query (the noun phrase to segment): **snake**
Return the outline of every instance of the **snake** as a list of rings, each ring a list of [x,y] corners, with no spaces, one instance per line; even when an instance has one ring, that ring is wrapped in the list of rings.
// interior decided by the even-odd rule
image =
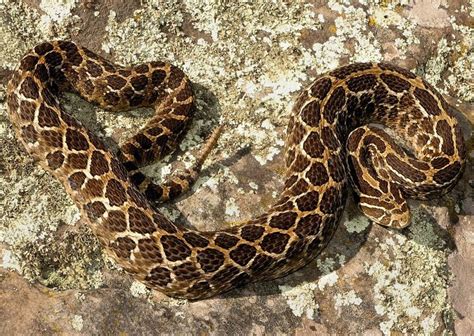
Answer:
[[[349,64],[320,75],[297,96],[293,103],[288,123],[284,162],[286,169],[284,186],[275,203],[266,212],[238,225],[215,231],[200,231],[174,223],[159,211],[162,202],[175,199],[187,191],[196,179],[206,157],[215,145],[223,127],[218,127],[203,145],[193,167],[173,174],[159,185],[139,171],[141,167],[174,151],[186,132],[195,112],[195,98],[190,80],[181,69],[167,62],[157,61],[129,66],[118,65],[71,41],[42,42],[27,52],[13,72],[7,87],[7,109],[16,137],[39,165],[60,181],[109,256],[127,273],[150,288],[172,297],[194,300],[207,298],[251,282],[269,280],[284,276],[308,264],[327,246],[337,228],[352,184],[361,212],[372,221],[389,228],[402,229],[411,222],[407,198],[428,199],[448,193],[459,179],[465,167],[466,151],[461,130],[453,111],[441,94],[424,79],[394,64],[369,62]],[[109,111],[125,111],[139,107],[152,107],[156,111],[144,126],[114,151],[61,106],[60,97],[63,92],[74,92],[89,102]]]

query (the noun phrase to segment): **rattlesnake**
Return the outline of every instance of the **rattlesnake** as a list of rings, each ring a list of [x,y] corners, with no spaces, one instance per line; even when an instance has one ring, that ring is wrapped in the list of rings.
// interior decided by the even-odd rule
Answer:
[[[153,202],[175,198],[189,188],[218,135],[219,129],[211,137],[194,167],[158,186],[139,172],[139,166],[173,151],[185,131],[194,111],[194,95],[188,78],[180,69],[168,63],[154,62],[128,67],[115,65],[85,48],[67,40],[41,43],[24,56],[8,84],[8,112],[18,138],[43,167],[60,180],[111,257],[136,279],[171,296],[193,299],[205,298],[249,282],[280,277],[307,264],[326,246],[335,231],[344,207],[350,174],[359,199],[361,211],[373,221],[389,227],[402,228],[409,223],[409,212],[405,197],[424,198],[445,194],[455,183],[464,169],[465,153],[461,131],[445,100],[429,83],[408,71],[387,63],[357,63],[341,67],[321,76],[300,93],[294,104],[289,123],[286,147],[286,182],[278,201],[267,212],[239,226],[213,232],[200,232],[174,224],[159,212]],[[143,129],[124,144],[117,155],[108,150],[102,141],[63,110],[57,98],[63,90],[75,92],[88,101],[108,110],[125,110],[141,106],[154,106],[156,113]],[[385,131],[371,122],[385,125],[404,139],[408,150],[395,143]]]

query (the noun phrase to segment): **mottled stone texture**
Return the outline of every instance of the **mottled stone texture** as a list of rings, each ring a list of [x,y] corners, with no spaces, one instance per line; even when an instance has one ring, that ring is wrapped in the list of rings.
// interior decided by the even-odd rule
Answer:
[[[191,0],[155,1],[91,1],[11,0],[0,2],[0,256],[0,335],[102,334],[240,334],[367,334],[449,334],[468,335],[474,333],[473,292],[473,161],[470,122],[474,121],[472,77],[474,7],[466,1],[381,1],[379,5],[368,5],[369,1],[297,1],[207,2]],[[289,106],[296,93],[318,74],[353,61],[389,61],[417,72],[438,88],[459,113],[470,152],[466,173],[454,190],[440,200],[410,203],[413,213],[413,224],[399,233],[368,224],[350,199],[338,232],[324,253],[308,267],[283,279],[251,285],[213,299],[197,302],[177,301],[149,291],[104,260],[97,240],[79,218],[78,212],[56,181],[44,172],[18,147],[6,115],[5,92],[9,74],[24,52],[41,41],[60,38],[71,39],[115,61],[128,64],[163,59],[182,67],[192,80],[197,97],[197,116],[177,155],[144,170],[148,175],[161,176],[190,163],[193,153],[220,116],[229,126],[190,195],[167,207],[166,215],[182,223],[206,230],[236,224],[263,211],[274,202],[283,183],[283,141]],[[146,121],[147,110],[116,115],[98,109],[69,94],[62,103],[98,135],[105,136],[112,148]]]

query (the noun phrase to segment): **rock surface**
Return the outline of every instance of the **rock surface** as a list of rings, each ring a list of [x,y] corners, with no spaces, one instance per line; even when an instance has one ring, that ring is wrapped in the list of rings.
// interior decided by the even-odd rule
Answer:
[[[381,335],[416,334],[442,335],[449,334],[468,335],[474,333],[474,252],[473,155],[470,123],[474,122],[473,51],[474,2],[460,1],[376,1],[377,5],[370,1],[240,1],[230,2],[185,0],[99,1],[0,0],[0,257],[0,334],[5,335],[159,334],[342,334]],[[470,152],[466,173],[454,190],[441,199],[428,202],[411,202],[413,224],[400,232],[372,225],[358,212],[351,198],[336,235],[321,257],[297,273],[271,282],[253,284],[212,299],[196,302],[175,300],[149,290],[129,278],[106,260],[98,243],[59,184],[24,154],[14,136],[6,114],[5,92],[9,74],[24,52],[41,41],[61,38],[72,39],[114,61],[126,64],[159,59],[170,61],[184,69],[193,81],[198,100],[198,114],[177,155],[145,169],[148,174],[159,178],[192,162],[192,154],[220,118],[229,126],[191,193],[165,209],[166,215],[179,222],[207,230],[233,225],[261,212],[272,204],[282,186],[284,131],[293,97],[318,74],[347,63],[358,61],[390,61],[417,72],[438,88],[459,112]],[[119,142],[144,121],[147,110],[115,115],[104,112],[73,95],[64,96],[64,106],[110,143]]]

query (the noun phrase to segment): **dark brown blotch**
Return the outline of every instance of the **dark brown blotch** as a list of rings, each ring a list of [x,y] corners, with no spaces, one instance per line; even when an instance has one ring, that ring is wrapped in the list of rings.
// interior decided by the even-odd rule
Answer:
[[[28,143],[35,143],[38,139],[38,134],[32,124],[21,128],[21,137]]]
[[[93,176],[99,176],[104,174],[108,172],[109,168],[107,160],[105,156],[102,152],[96,150],[92,153],[90,167],[90,171]]]
[[[308,125],[314,127],[315,127],[319,124],[320,120],[320,103],[317,101],[311,101],[305,105],[301,111],[301,117],[304,122]]]
[[[410,88],[411,84],[407,81],[398,76],[391,74],[381,74],[380,77],[385,84],[393,91],[397,92],[398,93],[406,91]]]
[[[316,209],[318,204],[319,198],[319,193],[316,191],[311,191],[297,198],[296,202],[299,210],[302,211],[312,211]]]
[[[299,144],[303,139],[306,133],[306,130],[303,124],[299,123],[296,123],[291,131],[290,130],[291,137],[289,141],[295,144]]]
[[[309,159],[304,155],[302,154],[298,154],[292,164],[291,169],[292,171],[297,172],[301,172],[307,168],[310,163]]]
[[[106,188],[105,197],[107,197],[111,206],[119,206],[123,204],[126,200],[126,194],[125,189],[121,183],[117,180],[116,179],[112,179],[108,181]]]
[[[158,136],[162,134],[163,132],[163,130],[161,126],[155,126],[157,127],[148,128],[146,131],[146,133],[152,136]]]
[[[291,194],[295,196],[305,193],[309,188],[309,184],[303,179],[299,179],[291,188],[290,190]]]
[[[300,258],[304,258],[303,253],[306,246],[306,241],[302,239],[298,239],[300,240],[293,241],[288,248],[287,252],[286,253],[286,258],[289,259]]]
[[[330,127],[323,127],[321,131],[321,139],[324,145],[328,147],[331,150],[336,150],[340,147],[340,143],[339,141]]]
[[[334,181],[339,182],[343,181],[346,177],[345,165],[342,161],[340,157],[341,156],[335,155],[329,157],[327,165],[328,165],[329,174]]]
[[[95,87],[91,80],[89,79],[83,82],[83,89],[87,96],[88,95],[92,95],[94,93]]]
[[[60,121],[59,117],[55,111],[48,107],[43,103],[42,103],[39,108],[38,118],[38,122],[41,127],[59,127],[60,125]]]
[[[426,175],[422,172],[414,168],[410,165],[400,160],[398,157],[391,153],[389,153],[386,158],[387,163],[395,170],[401,175],[406,177],[410,179],[411,181],[416,182],[422,182],[426,179]]]
[[[191,250],[189,246],[182,240],[174,236],[168,235],[163,235],[160,240],[163,246],[163,250],[167,259],[170,261],[175,261],[184,260],[191,255]],[[199,261],[199,254],[198,259]]]
[[[156,224],[159,229],[163,230],[168,233],[172,234],[177,233],[177,229],[175,225],[169,220],[160,213],[155,213],[153,216],[154,223]]]
[[[118,74],[122,76],[123,77],[128,78],[132,73],[132,71],[128,68],[124,68],[126,69],[118,69]]]
[[[337,116],[342,110],[345,104],[346,99],[344,87],[337,87],[333,92],[329,98],[325,106],[323,114],[325,119],[331,124],[334,122]]]
[[[104,222],[105,227],[109,230],[113,232],[122,232],[126,230],[127,230],[127,224],[125,216],[125,214],[121,211],[112,210],[108,212],[108,216],[106,220]]]
[[[225,249],[229,249],[236,245],[237,244],[239,240],[237,237],[224,233],[220,233],[215,237],[214,242],[216,245]]]
[[[441,184],[446,184],[449,182],[454,182],[454,180],[458,175],[461,170],[462,166],[459,162],[455,162],[440,170],[434,174],[433,179],[436,183]]]
[[[193,247],[196,247],[203,248],[208,246],[209,242],[207,239],[198,234],[194,232],[187,232],[183,234],[183,237],[186,241],[189,244]]]
[[[124,78],[118,75],[110,75],[106,77],[106,80],[109,86],[114,89],[117,90],[119,90],[125,86],[127,82]]]
[[[133,88],[137,91],[141,91],[145,89],[148,83],[148,78],[144,75],[140,75],[138,76],[132,77],[130,81]]]
[[[126,181],[128,176],[127,171],[126,171],[124,166],[118,160],[114,158],[112,158],[111,161],[111,167],[112,171],[116,176],[119,180]]]
[[[266,270],[272,266],[275,261],[275,259],[267,255],[263,254],[258,254],[254,259],[250,267],[250,270],[255,273],[258,274]]]
[[[34,102],[23,100],[22,100],[20,104],[20,109],[19,113],[21,118],[26,121],[33,121],[34,119],[35,111],[37,106]],[[11,106],[10,109],[12,111],[14,110]]]
[[[71,168],[76,169],[87,169],[88,157],[86,154],[82,153],[69,153],[68,157],[67,158],[67,163]]]
[[[102,180],[96,179],[89,179],[86,183],[84,187],[84,193],[89,197],[102,197],[103,195],[104,182]]]
[[[86,175],[82,172],[76,172],[69,176],[68,179],[69,184],[72,190],[79,190],[82,186],[84,183],[86,179]]]
[[[248,273],[242,272],[232,279],[230,282],[233,287],[240,287],[250,282],[251,281],[251,277],[247,274]]]
[[[441,120],[437,122],[436,127],[436,131],[441,137],[443,139],[442,144],[442,150],[446,155],[450,156],[454,155],[454,146],[453,135],[451,131],[452,130],[447,121],[445,120]]]
[[[448,158],[444,157],[438,157],[431,160],[431,166],[435,169],[440,169],[446,166],[446,165],[450,163],[450,161]]]
[[[140,145],[140,146],[143,150],[147,150],[151,148],[153,144],[153,143],[146,135],[142,133],[137,133],[133,138],[134,141]]]
[[[58,148],[62,148],[63,146],[63,138],[61,133],[54,131],[46,130],[41,132],[41,135],[47,145],[51,147]]]
[[[319,230],[322,220],[321,216],[317,214],[310,214],[300,219],[295,230],[295,233],[301,238],[305,238],[312,235],[317,235],[319,231]]]
[[[36,67],[34,74],[35,77],[39,79],[42,83],[45,83],[49,78],[49,72],[47,67],[43,64],[38,64]]]
[[[371,74],[367,74],[365,75],[357,76],[349,79],[347,82],[347,85],[350,91],[356,92],[368,90],[373,88],[377,82],[375,75]]]
[[[234,249],[229,253],[230,258],[235,262],[240,265],[243,266],[247,265],[253,258],[256,254],[256,249],[253,247],[247,244],[240,244]]]
[[[50,65],[51,67],[55,67],[60,66],[63,60],[62,55],[59,53],[54,51],[50,51],[46,56],[44,56],[46,64]]]
[[[120,237],[113,241],[109,244],[110,249],[120,258],[125,259],[129,258],[133,249],[137,246],[136,245],[134,241],[128,237]]]
[[[68,41],[62,41],[59,43],[59,47],[65,52],[69,63],[75,66],[79,66],[82,62],[84,58],[80,55],[79,50],[75,43]]]
[[[128,189],[127,187],[127,193],[129,197],[131,202],[132,202],[139,207],[143,209],[145,209],[148,207],[148,203],[146,198],[133,187],[129,187]]]
[[[193,280],[199,277],[201,273],[199,271],[194,265],[192,262],[187,262],[173,268],[173,272],[176,277],[177,281],[188,281]]]
[[[39,88],[38,86],[32,77],[29,76],[25,78],[21,84],[19,92],[24,96],[27,98],[32,99],[38,99],[39,97]]]
[[[26,71],[32,71],[35,67],[39,59],[37,56],[31,55],[27,55],[21,60],[20,65],[20,69]]]
[[[53,49],[53,45],[47,42],[45,42],[38,45],[34,48],[34,50],[37,54],[41,56],[45,54]]]
[[[386,145],[384,141],[379,137],[372,134],[368,134],[364,139],[364,142],[363,142],[365,146],[371,144],[375,145],[380,153],[384,153],[386,149]]]
[[[99,77],[101,74],[102,76],[103,71],[102,67],[98,64],[91,60],[87,60],[86,64],[87,72],[93,77]]]
[[[418,99],[421,105],[425,110],[428,113],[434,115],[440,115],[441,111],[435,99],[432,94],[431,95],[428,91],[418,88],[416,88],[414,92],[415,97]]]
[[[336,212],[342,205],[342,197],[341,193],[337,188],[333,187],[329,187],[324,193],[321,199],[320,205],[320,209],[322,213],[328,214],[332,214]]]
[[[111,106],[115,106],[120,100],[120,99],[119,95],[115,92],[107,92],[106,94],[105,92],[104,99],[105,103]]]
[[[241,237],[246,240],[251,242],[255,241],[260,238],[263,234],[265,230],[264,227],[255,225],[247,225],[241,228]]]
[[[162,287],[166,287],[167,284],[171,282],[171,272],[169,269],[159,266],[157,266],[151,270],[149,274],[144,280],[152,286]]]
[[[269,253],[274,253],[278,254],[283,252],[285,249],[289,239],[289,236],[286,234],[278,232],[276,232],[265,235],[260,245],[263,250]]]
[[[145,194],[148,199],[152,201],[160,200],[163,195],[163,188],[157,184],[151,183],[146,187]]]
[[[143,259],[150,260],[155,263],[160,263],[164,260],[163,259],[160,249],[159,243],[153,238],[145,238],[138,241],[138,247],[140,251],[140,255]]]
[[[130,230],[142,234],[152,233],[157,229],[151,218],[143,211],[135,207],[130,207],[128,210],[129,222]]]
[[[139,65],[138,65],[134,67],[134,71],[137,73],[145,73],[149,71],[149,69],[148,64],[141,64]]]
[[[145,97],[144,95],[134,94],[133,96],[128,99],[130,107],[136,107],[141,105],[144,101]]]
[[[168,129],[173,133],[179,132],[183,127],[184,125],[183,121],[181,120],[174,119],[172,116],[167,116],[166,118],[161,121],[161,125],[162,125]]]
[[[48,167],[53,170],[55,170],[61,167],[63,163],[65,158],[61,151],[55,151],[57,152],[49,153],[46,157],[46,158],[48,162]]]
[[[187,292],[194,295],[201,295],[204,293],[208,292],[211,287],[207,281],[198,281],[191,287],[187,289]]]
[[[310,87],[310,92],[311,96],[318,98],[319,100],[323,100],[326,96],[332,84],[332,82],[330,78],[323,77],[315,81]]]
[[[310,133],[304,142],[303,147],[303,148],[308,155],[313,158],[321,158],[324,152],[325,148],[321,142],[319,133],[315,131]]]
[[[86,150],[89,148],[89,144],[86,138],[83,134],[78,131],[69,128],[66,132],[66,143],[69,149],[72,150]]]
[[[210,273],[215,271],[223,265],[224,261],[224,254],[216,249],[208,248],[197,253],[197,259],[201,267],[205,273]]]
[[[409,71],[405,69],[400,67],[393,64],[387,63],[379,63],[378,66],[383,70],[388,70],[399,73],[403,75],[408,78],[412,79],[416,78],[416,75]]]
[[[367,70],[372,68],[372,64],[370,63],[356,63],[352,64],[340,67],[329,73],[332,76],[334,76],[340,79],[343,79],[349,75],[356,72]]]
[[[298,215],[294,212],[283,212],[285,213],[281,213],[273,215],[272,216],[269,223],[271,227],[278,228],[283,230],[287,230],[288,229],[295,223],[297,216]]]
[[[151,78],[152,79],[152,83],[154,86],[158,86],[159,85],[163,82],[166,77],[166,72],[163,70],[160,69],[158,70],[153,71]]]
[[[232,280],[240,271],[237,267],[231,266],[227,266],[218,272],[211,278],[211,282],[218,284],[226,283]]]
[[[33,117],[29,116],[30,114],[34,114],[36,104],[35,106],[34,102],[32,105],[32,109],[25,112],[21,111],[17,111],[19,106],[18,96],[12,93],[7,95],[7,103],[9,114],[18,113],[19,113],[21,117],[22,112],[23,114],[24,112],[27,117],[22,119],[31,118]],[[27,102],[24,100],[22,100],[22,102]]]
[[[85,212],[91,222],[94,222],[104,214],[106,210],[105,206],[100,202],[96,201],[95,202],[87,203],[84,207]]]
[[[169,83],[167,83],[170,89],[176,89],[181,83],[184,77],[184,72],[180,69],[176,67],[172,66],[169,72],[169,76],[167,82]]]
[[[305,175],[311,184],[315,185],[320,186],[328,182],[329,181],[329,177],[326,168],[323,164],[319,162],[316,162],[311,165],[311,168],[307,171]]]

